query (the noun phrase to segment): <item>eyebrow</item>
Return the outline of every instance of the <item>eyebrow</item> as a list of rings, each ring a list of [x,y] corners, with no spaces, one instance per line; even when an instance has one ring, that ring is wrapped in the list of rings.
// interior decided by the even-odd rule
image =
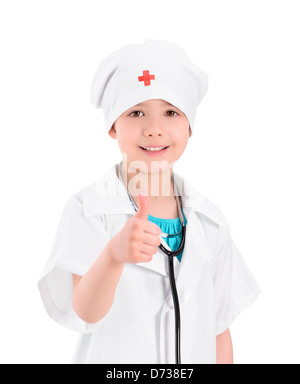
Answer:
[[[139,103],[137,104],[135,105],[137,106],[144,106],[144,103]],[[167,102],[164,102],[170,106],[173,106],[171,103]]]

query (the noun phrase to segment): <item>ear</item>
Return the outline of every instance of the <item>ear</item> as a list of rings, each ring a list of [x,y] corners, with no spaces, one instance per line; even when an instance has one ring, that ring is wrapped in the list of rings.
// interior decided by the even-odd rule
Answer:
[[[192,134],[191,129],[189,126],[189,138],[190,138]]]
[[[114,127],[114,124],[113,124],[109,132],[109,136],[114,139],[115,139],[117,138],[116,133],[116,131]]]

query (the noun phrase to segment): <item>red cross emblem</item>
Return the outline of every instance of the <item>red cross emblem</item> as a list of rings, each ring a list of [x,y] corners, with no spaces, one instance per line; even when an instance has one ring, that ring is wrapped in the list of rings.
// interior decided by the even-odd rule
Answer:
[[[138,79],[140,81],[144,81],[144,85],[147,86],[151,85],[151,80],[154,80],[155,79],[155,75],[149,75],[149,70],[144,70],[143,72],[143,76],[139,76]]]

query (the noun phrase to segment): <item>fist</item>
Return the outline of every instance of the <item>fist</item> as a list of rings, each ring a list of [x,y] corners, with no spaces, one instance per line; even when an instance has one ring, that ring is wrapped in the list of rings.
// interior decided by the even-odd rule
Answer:
[[[139,193],[138,198],[139,203],[138,206],[138,212],[128,220],[120,232],[117,233],[111,240],[111,252],[113,260],[120,263],[138,263],[151,261],[153,256],[157,251],[157,249],[161,242],[160,237],[161,229],[155,224],[149,221],[148,222],[148,217],[150,209],[150,201],[148,196],[143,196]]]

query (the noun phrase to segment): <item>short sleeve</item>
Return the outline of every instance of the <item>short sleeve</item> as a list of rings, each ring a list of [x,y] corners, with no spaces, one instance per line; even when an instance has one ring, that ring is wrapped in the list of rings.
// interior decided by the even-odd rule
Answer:
[[[67,202],[64,208],[50,254],[38,283],[38,286],[43,303],[48,314],[51,318],[60,324],[74,330],[84,333],[92,332],[99,322],[94,324],[88,324],[78,317],[72,307],[73,287],[73,283],[72,274],[84,275],[99,255],[104,247],[110,239],[108,234],[105,230],[100,215],[84,216],[84,214],[81,191],[72,196]]]
[[[220,232],[219,243],[216,258],[216,263],[214,279],[215,298],[216,308],[216,335],[220,334],[227,330],[237,316],[256,299],[258,295],[261,291],[240,253],[230,234],[230,230],[228,226],[221,227]]]

